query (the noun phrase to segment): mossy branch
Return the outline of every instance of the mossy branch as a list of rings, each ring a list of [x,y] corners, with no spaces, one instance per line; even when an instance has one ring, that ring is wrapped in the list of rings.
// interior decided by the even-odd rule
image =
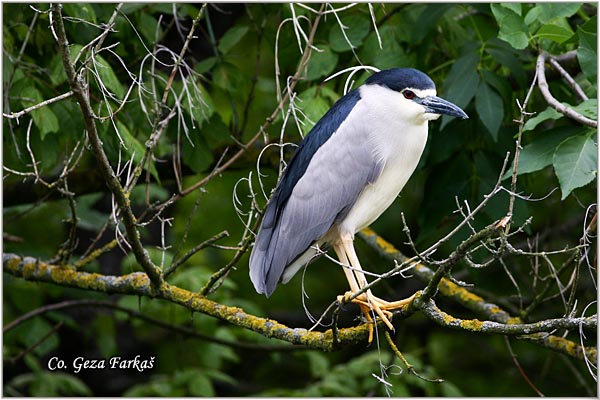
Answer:
[[[568,339],[550,334],[554,329],[576,330],[581,328],[591,330],[597,330],[597,316],[577,318],[563,318],[551,319],[528,324],[524,324],[521,318],[512,316],[500,306],[486,301],[481,297],[471,292],[467,288],[461,287],[447,279],[442,277],[439,281],[437,293],[444,297],[452,300],[488,320],[482,321],[476,319],[464,320],[453,317],[438,308],[433,301],[418,295],[408,308],[410,312],[422,311],[428,318],[445,327],[481,333],[515,335],[519,339],[527,340],[577,359],[582,360],[586,357],[597,365],[597,349],[593,347],[584,347]],[[378,235],[372,230],[367,228],[360,232],[360,236],[383,257],[391,261],[403,263],[409,259],[393,246]],[[417,262],[411,271],[416,278],[429,285],[436,273],[425,265]]]
[[[287,342],[325,351],[332,351],[343,347],[365,342],[368,336],[368,328],[366,324],[350,328],[339,329],[337,333],[337,342],[334,341],[334,336],[331,330],[323,332],[316,332],[298,328],[290,328],[274,320],[258,317],[247,313],[241,308],[228,306],[215,302],[202,295],[171,285],[164,281],[158,289],[153,288],[147,274],[140,272],[136,272],[121,276],[112,276],[78,271],[72,267],[47,264],[31,257],[23,257],[13,254],[3,254],[3,261],[4,272],[26,280],[51,283],[71,287],[101,292],[109,294],[113,293],[142,296],[165,300],[182,306],[190,310],[211,316],[271,338],[279,339]]]

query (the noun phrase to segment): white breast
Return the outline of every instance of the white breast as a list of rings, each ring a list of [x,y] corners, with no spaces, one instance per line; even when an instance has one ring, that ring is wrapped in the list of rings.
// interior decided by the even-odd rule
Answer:
[[[400,93],[394,92],[391,97],[389,89],[377,86],[372,86],[365,90],[361,90],[361,98],[365,103],[367,112],[362,116],[368,125],[368,137],[365,141],[365,146],[371,146],[377,157],[383,160],[385,164],[381,174],[376,181],[366,187],[345,219],[338,226],[338,233],[348,233],[352,235],[359,230],[367,226],[377,219],[394,201],[414,171],[419,162],[427,141],[428,127],[427,120],[422,117],[422,111],[408,110],[404,107],[406,103]]]

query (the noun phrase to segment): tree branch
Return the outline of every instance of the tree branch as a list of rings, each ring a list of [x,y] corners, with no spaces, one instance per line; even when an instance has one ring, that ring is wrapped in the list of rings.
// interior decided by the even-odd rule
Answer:
[[[158,269],[153,263],[141,242],[139,232],[136,226],[136,219],[131,209],[129,199],[126,195],[109,162],[102,145],[93,116],[93,112],[81,80],[77,75],[71,60],[69,45],[65,30],[61,11],[62,5],[58,3],[52,4],[53,25],[67,78],[73,93],[81,109],[88,136],[92,150],[99,164],[99,168],[106,183],[113,194],[122,214],[129,242],[136,259],[148,275],[153,284],[159,288],[162,278]]]
[[[315,332],[300,328],[290,328],[274,320],[258,317],[248,314],[240,308],[227,306],[213,301],[199,294],[163,282],[158,292],[152,289],[151,282],[145,273],[136,272],[121,276],[111,276],[77,271],[73,268],[68,266],[60,266],[48,264],[30,257],[23,257],[13,254],[3,254],[3,267],[5,272],[17,277],[32,281],[52,283],[64,286],[106,293],[113,293],[142,296],[165,300],[182,306],[192,311],[199,312],[255,332],[267,337],[279,339],[294,344],[304,345],[310,348],[331,351],[366,341],[368,334],[368,324],[363,324],[356,327],[339,329],[336,344],[331,330],[324,332]]]
[[[439,309],[433,300],[428,300],[419,307],[422,312],[432,320],[442,326],[455,329],[459,329],[474,332],[509,335],[526,335],[543,332],[549,332],[558,329],[574,330],[579,328],[580,326],[588,330],[596,330],[596,316],[573,318],[560,318],[550,319],[528,324],[505,324],[492,321],[481,321],[477,319],[460,319],[452,316]]]
[[[478,332],[483,330],[483,324],[487,324],[485,329],[490,329],[490,333],[518,335],[517,338],[531,341],[542,346],[578,359],[583,360],[585,356],[597,363],[597,348],[580,346],[572,341],[558,336],[548,334],[545,330],[537,330],[540,325],[545,325],[549,331],[560,328],[556,325],[563,323],[571,329],[579,329],[580,323],[585,325],[587,329],[597,329],[597,317],[570,319],[570,322],[558,322],[554,320],[547,320],[532,324],[523,324],[522,318],[512,316],[498,305],[487,302],[479,296],[445,278],[441,278],[438,287],[438,293],[443,296],[488,319],[490,321],[466,320],[460,320],[441,311],[435,314],[428,302],[419,301],[419,296],[410,304],[408,312],[419,310],[423,311],[428,317],[436,322],[440,321],[447,326],[453,328]],[[369,228],[360,231],[360,236],[383,257],[397,263],[405,263],[408,258]],[[426,283],[430,282],[435,273],[429,267],[420,263],[416,263],[411,271],[417,279]],[[518,326],[511,333],[512,327],[503,332],[500,326],[507,327],[513,325]],[[525,329],[533,329],[538,333],[525,334]],[[495,326],[494,321],[501,324]],[[563,318],[558,320],[568,320]]]
[[[545,52],[541,52],[537,58],[536,67],[538,78],[538,86],[544,98],[548,103],[552,107],[559,112],[568,117],[582,124],[593,128],[597,128],[597,121],[592,120],[582,115],[570,108],[564,105],[554,98],[549,89],[545,74],[545,62],[551,56]]]

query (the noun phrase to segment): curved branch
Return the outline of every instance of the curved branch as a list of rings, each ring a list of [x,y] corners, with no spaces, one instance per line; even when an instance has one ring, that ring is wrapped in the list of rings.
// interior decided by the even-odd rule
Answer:
[[[582,115],[570,108],[565,106],[552,96],[545,75],[545,61],[550,57],[546,52],[541,52],[537,58],[536,67],[538,78],[538,86],[544,98],[548,103],[552,107],[559,112],[568,117],[582,124],[593,128],[597,128],[597,122]]]

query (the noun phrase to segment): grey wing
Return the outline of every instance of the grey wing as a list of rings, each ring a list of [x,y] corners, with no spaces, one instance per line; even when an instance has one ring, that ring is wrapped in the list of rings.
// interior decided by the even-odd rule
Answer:
[[[272,198],[269,203],[250,258],[250,275],[256,290],[269,296],[280,281],[284,270],[314,243],[323,237],[334,224],[346,216],[367,184],[374,182],[382,171],[383,164],[373,153],[372,149],[362,141],[345,140],[343,135],[335,134],[315,152],[306,171],[296,184],[283,209],[277,214],[276,200]]]

